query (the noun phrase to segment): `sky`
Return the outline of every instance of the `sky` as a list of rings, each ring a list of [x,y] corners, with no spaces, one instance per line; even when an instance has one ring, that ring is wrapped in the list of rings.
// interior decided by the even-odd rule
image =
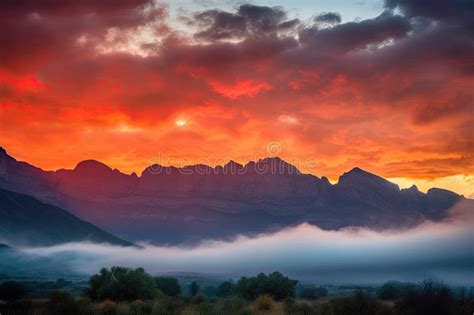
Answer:
[[[474,53],[474,4],[471,0],[302,1],[236,1],[192,0],[167,2],[147,0],[61,1],[5,0],[0,3],[0,143],[12,156],[48,170],[74,167],[80,160],[95,159],[128,173],[141,173],[145,167],[158,161],[163,165],[206,164],[223,164],[231,159],[242,163],[272,155],[294,162],[303,172],[327,177],[334,182],[344,172],[356,166],[390,179],[404,187],[416,184],[422,190],[436,186],[474,197],[473,129]]]

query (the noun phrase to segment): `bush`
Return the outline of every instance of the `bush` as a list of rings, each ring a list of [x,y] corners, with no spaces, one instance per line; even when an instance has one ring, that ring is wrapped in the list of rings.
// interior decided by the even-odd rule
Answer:
[[[420,289],[407,295],[394,306],[399,314],[428,314],[432,315],[443,314],[449,314],[452,310],[456,308],[456,305],[454,297],[449,289],[446,285],[429,280],[423,283]]]
[[[329,308],[321,308],[319,304],[312,305],[305,301],[301,301],[297,302],[292,298],[288,298],[284,300],[283,306],[285,314],[298,315],[309,315],[332,314],[331,309]],[[323,303],[326,304],[328,303]]]
[[[288,297],[294,297],[297,281],[290,279],[278,272],[273,272],[272,274],[266,275],[262,273],[254,277],[249,278],[243,277],[238,281],[235,287],[235,290],[238,295],[248,300],[252,300],[261,295],[267,294],[278,300],[282,300]]]
[[[169,296],[179,296],[181,293],[181,288],[179,284],[178,279],[171,277],[154,277],[154,280],[157,287],[160,290],[166,295]]]
[[[8,281],[1,284],[0,285],[0,300],[12,301],[15,300],[23,299],[27,297],[27,292],[25,286],[21,283],[14,281]]]
[[[51,314],[75,314],[77,310],[75,300],[73,296],[69,292],[63,291],[53,291],[49,297],[48,308]]]
[[[269,295],[265,294],[267,295],[262,295],[257,297],[255,301],[255,305],[258,311],[268,311],[272,309],[274,304],[274,302],[273,298]]]
[[[406,296],[414,292],[418,289],[417,285],[410,283],[403,283],[395,281],[385,282],[376,292],[378,298],[382,300],[395,300]]]
[[[371,298],[361,291],[358,291],[354,296],[334,299],[330,301],[330,305],[332,310],[332,314],[335,315],[355,314],[362,315],[373,315],[392,314],[390,307],[383,304]]]
[[[155,282],[151,276],[145,272],[143,268],[132,269],[123,267],[113,267],[109,270],[103,268],[98,274],[91,277],[89,281],[91,286],[86,291],[86,295],[94,301],[101,301],[108,299],[115,301],[131,301],[139,299],[145,300],[150,299],[154,299],[158,294],[158,290],[155,285]]]

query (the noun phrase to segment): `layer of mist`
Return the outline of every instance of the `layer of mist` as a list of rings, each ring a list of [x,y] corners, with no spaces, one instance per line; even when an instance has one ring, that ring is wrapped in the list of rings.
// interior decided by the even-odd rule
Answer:
[[[429,278],[440,280],[453,285],[474,285],[474,209],[472,200],[465,200],[452,208],[450,219],[439,223],[427,222],[413,229],[381,232],[358,228],[354,228],[335,231],[325,231],[308,224],[304,224],[268,235],[262,235],[252,238],[241,236],[230,242],[218,241],[207,241],[192,247],[177,246],[159,247],[143,243],[138,247],[125,247],[86,243],[71,243],[49,247],[20,249],[23,253],[44,258],[50,257],[68,264],[68,268],[74,272],[85,274],[95,274],[100,268],[116,265],[134,267],[142,266],[152,274],[191,272],[224,277],[236,277],[264,272],[280,271],[306,283],[343,284],[377,284],[388,280],[419,281]]]

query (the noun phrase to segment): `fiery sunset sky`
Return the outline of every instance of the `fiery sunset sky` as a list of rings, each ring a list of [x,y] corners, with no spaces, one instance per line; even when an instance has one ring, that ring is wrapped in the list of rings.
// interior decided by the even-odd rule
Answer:
[[[0,2],[0,144],[14,157],[46,169],[71,168],[83,159],[96,159],[122,171],[139,173],[151,163],[179,165],[196,163],[223,164],[232,159],[242,163],[276,154],[294,164],[303,171],[335,181],[344,172],[356,166],[390,179],[404,187],[416,184],[422,190],[435,185],[474,197],[474,0],[308,1],[258,1],[251,2],[202,0],[172,1],[133,0],[101,1],[5,0]]]

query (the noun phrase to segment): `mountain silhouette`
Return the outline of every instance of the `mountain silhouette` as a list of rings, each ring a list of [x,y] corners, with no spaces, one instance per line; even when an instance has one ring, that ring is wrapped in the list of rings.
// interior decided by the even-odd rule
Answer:
[[[302,173],[294,166],[277,157],[268,158],[250,162],[244,165],[231,161],[222,166],[191,165],[181,168],[150,165],[138,176],[125,174],[100,162],[91,160],[81,162],[72,170],[45,171],[24,162],[19,162],[2,150],[0,154],[0,187],[6,189],[30,195],[43,201],[68,210],[75,215],[128,240],[149,240],[155,243],[174,243],[191,242],[212,238],[228,238],[240,234],[261,233],[304,222],[310,223],[325,229],[336,229],[352,226],[357,226],[381,229],[413,226],[427,220],[440,220],[446,217],[450,208],[464,197],[450,191],[434,188],[425,193],[418,191],[416,186],[401,190],[397,185],[357,167],[342,175],[334,186],[326,178]]]
[[[128,246],[132,244],[121,240],[87,222],[79,219],[66,211],[50,205],[41,202],[32,197],[1,189],[0,190],[0,240],[11,245],[20,246],[46,246],[64,243],[87,241],[98,243],[105,243]],[[5,250],[11,248],[4,244],[0,244],[0,250]]]

